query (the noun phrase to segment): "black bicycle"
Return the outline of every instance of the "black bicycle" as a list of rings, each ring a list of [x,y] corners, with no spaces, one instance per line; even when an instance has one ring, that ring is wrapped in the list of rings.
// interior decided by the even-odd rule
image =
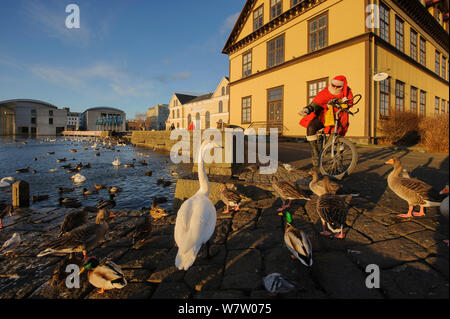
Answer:
[[[359,112],[359,108],[354,112],[350,111],[348,107],[342,107],[343,104],[354,106],[361,100],[362,96],[361,94],[357,94],[353,98],[346,101],[335,99],[329,102],[332,106],[336,107],[338,111],[334,113],[334,128],[331,134],[325,134],[323,129],[319,130],[317,134],[319,135],[319,145],[321,145],[319,160],[319,167],[322,174],[332,176],[338,179],[342,179],[344,176],[348,175],[353,171],[357,164],[358,156],[354,143],[337,133],[338,129],[342,126],[340,120],[339,114],[342,112],[346,112],[353,116]]]

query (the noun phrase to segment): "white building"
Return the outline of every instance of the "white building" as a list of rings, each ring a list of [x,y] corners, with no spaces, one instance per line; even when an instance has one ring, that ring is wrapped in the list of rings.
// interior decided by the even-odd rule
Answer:
[[[67,118],[66,129],[68,130],[75,131],[79,130],[80,124],[80,116],[81,114],[77,112],[70,112],[70,108],[65,108],[63,109],[67,109]]]
[[[168,104],[159,104],[152,107],[147,110],[146,115],[145,125],[147,130],[165,130],[166,128],[166,122],[168,118],[169,114],[169,111]]]
[[[0,134],[5,135],[58,135],[66,129],[67,111],[66,109],[59,109],[55,106],[49,103],[43,101],[27,99],[15,99],[13,100],[0,101],[0,108],[1,112],[0,121]]]

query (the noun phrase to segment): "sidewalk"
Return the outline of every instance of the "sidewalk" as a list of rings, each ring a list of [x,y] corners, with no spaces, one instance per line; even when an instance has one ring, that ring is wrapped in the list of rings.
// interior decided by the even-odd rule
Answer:
[[[383,163],[393,156],[399,157],[410,174],[440,189],[448,182],[448,155],[400,151],[382,148],[358,147],[360,159],[354,173],[342,181],[344,192],[358,192],[361,196],[351,200],[344,240],[330,239],[319,235],[321,224],[315,209],[315,196],[309,201],[294,201],[290,210],[294,226],[305,230],[312,239],[314,265],[308,269],[297,260],[292,260],[283,240],[284,224],[276,210],[282,203],[270,189],[269,177],[251,172],[246,172],[228,181],[235,183],[240,191],[252,200],[243,204],[241,211],[223,214],[224,204],[218,201],[216,230],[211,239],[211,259],[206,259],[205,246],[201,249],[196,261],[187,272],[175,269],[174,262],[177,251],[173,238],[176,215],[153,221],[152,236],[144,242],[132,245],[131,238],[135,225],[143,220],[144,211],[115,211],[118,215],[112,222],[104,243],[88,254],[101,258],[108,256],[122,268],[129,284],[121,290],[108,291],[101,295],[87,281],[86,274],[81,277],[81,289],[67,289],[61,276],[52,283],[53,271],[65,265],[65,258],[55,256],[35,257],[40,250],[39,244],[57,234],[60,222],[66,213],[66,209],[56,208],[40,211],[20,211],[11,218],[5,218],[5,225],[12,225],[0,231],[0,243],[10,238],[14,232],[19,232],[23,242],[19,249],[17,258],[0,257],[0,298],[205,298],[433,298],[449,298],[449,248],[441,241],[448,238],[448,225],[443,222],[437,208],[426,209],[426,216],[407,219],[398,218],[395,214],[406,212],[408,205],[388,189],[386,178],[392,167]],[[279,161],[293,165],[299,169],[300,173],[291,173],[280,167],[276,175],[297,182],[306,190],[309,181],[304,174],[309,164],[309,145],[305,143],[280,143]],[[279,272],[296,284],[297,290],[290,294],[270,297],[264,288],[262,278],[272,272]],[[365,284],[366,266],[376,264],[380,270],[380,289],[368,289]],[[89,219],[96,219],[93,212]]]

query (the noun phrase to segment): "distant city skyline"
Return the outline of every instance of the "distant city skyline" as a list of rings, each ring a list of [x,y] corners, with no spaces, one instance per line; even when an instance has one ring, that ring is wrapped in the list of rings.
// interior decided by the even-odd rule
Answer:
[[[103,106],[118,108],[126,112],[128,120],[134,118],[137,113],[144,113],[148,108],[158,104],[168,104],[173,93],[200,95],[213,91],[224,76],[228,76],[228,56],[220,53],[244,4],[245,0],[205,0],[161,2],[153,1],[108,1],[101,5],[84,0],[65,2],[55,0],[37,1],[23,0],[17,1],[5,0],[1,2],[0,19],[0,40],[3,48],[0,52],[0,100],[21,99],[33,99],[45,101],[61,108],[69,107],[72,112],[82,112],[89,108]],[[66,6],[72,3],[80,8],[80,29],[67,29],[65,22],[70,13],[66,13]]]

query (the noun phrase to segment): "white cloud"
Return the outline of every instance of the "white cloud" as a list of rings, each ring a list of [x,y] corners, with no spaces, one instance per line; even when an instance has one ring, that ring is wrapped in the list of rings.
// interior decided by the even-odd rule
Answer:
[[[231,31],[235,24],[240,14],[240,12],[237,12],[227,17],[224,22],[221,28],[221,33],[223,34]]]

